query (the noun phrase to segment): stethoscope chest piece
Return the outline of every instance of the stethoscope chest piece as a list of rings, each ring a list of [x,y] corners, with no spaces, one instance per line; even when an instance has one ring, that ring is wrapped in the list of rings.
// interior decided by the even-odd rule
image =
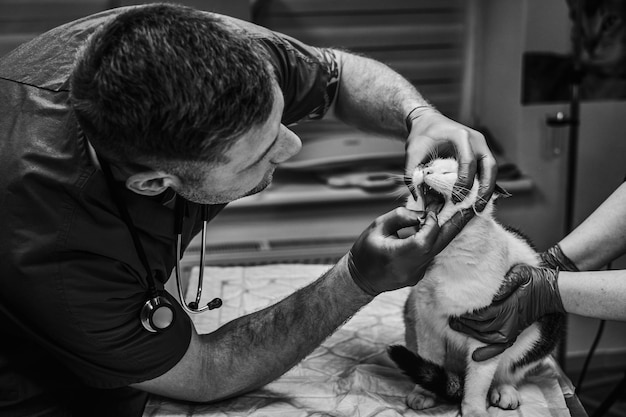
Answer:
[[[160,295],[146,301],[141,310],[140,317],[143,327],[147,330],[154,333],[165,331],[173,324],[175,317],[175,311],[168,299]]]

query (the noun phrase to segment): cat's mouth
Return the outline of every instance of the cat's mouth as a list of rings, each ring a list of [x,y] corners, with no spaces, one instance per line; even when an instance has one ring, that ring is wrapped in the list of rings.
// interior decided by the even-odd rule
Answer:
[[[433,209],[437,208],[436,211],[439,211],[445,203],[445,196],[425,183],[423,183],[418,187],[417,187],[421,197],[425,208]]]

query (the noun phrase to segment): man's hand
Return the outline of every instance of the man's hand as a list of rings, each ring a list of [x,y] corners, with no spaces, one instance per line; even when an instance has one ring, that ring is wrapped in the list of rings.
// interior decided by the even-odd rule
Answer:
[[[473,216],[474,212],[470,210],[461,211],[440,227],[437,222],[437,217],[434,211],[418,212],[401,207],[379,217],[363,232],[354,244],[349,254],[348,265],[352,278],[362,290],[373,296],[383,292],[414,285],[422,279],[431,260],[454,238]],[[418,232],[401,239],[396,232],[407,227],[414,227]],[[424,218],[423,224],[420,219]]]
[[[546,268],[537,268],[522,264],[515,266],[508,272],[504,283],[494,298],[491,305],[473,313],[450,319],[450,327],[489,345],[477,349],[471,357],[476,361],[481,361],[489,359],[502,352],[513,344],[522,331],[542,316],[552,313],[565,313],[558,288],[558,270]]]
[[[464,198],[471,189],[477,172],[480,185],[477,203],[475,208],[479,212],[483,210],[494,191],[497,172],[497,164],[482,134],[444,116],[428,106],[413,111],[409,116],[407,123],[410,132],[406,144],[406,172],[410,173],[420,164],[425,162],[442,149],[443,145],[452,145],[456,154],[456,158],[459,163],[458,179],[454,187],[453,198],[458,202]]]

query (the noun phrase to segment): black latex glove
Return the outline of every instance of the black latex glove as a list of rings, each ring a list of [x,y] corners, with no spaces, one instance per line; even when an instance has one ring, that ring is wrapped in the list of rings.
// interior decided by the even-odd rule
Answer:
[[[579,270],[577,266],[563,253],[561,248],[559,244],[557,244],[540,254],[541,262],[541,266],[553,269],[558,269],[564,271],[578,272]]]
[[[487,360],[501,353],[513,344],[521,332],[539,318],[547,314],[565,312],[558,289],[558,269],[532,267],[528,265],[521,264],[513,267],[506,275],[505,282],[499,290],[491,305],[473,313],[450,319],[450,325],[452,329],[462,332],[489,345],[476,349],[472,355],[473,360],[478,361]]]
[[[417,212],[402,207],[380,216],[363,232],[351,248],[348,259],[348,266],[351,276],[357,285],[366,293],[375,296],[383,292],[414,285],[422,279],[426,269],[431,261],[460,231],[474,215],[473,210],[465,210],[458,213],[440,227],[437,223],[435,211]],[[401,239],[397,232],[408,227],[416,228],[416,233]]]

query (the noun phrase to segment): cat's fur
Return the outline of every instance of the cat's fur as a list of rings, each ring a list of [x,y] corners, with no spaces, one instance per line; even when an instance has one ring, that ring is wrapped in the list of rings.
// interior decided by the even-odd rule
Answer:
[[[622,0],[567,0],[571,20],[576,23],[580,16],[581,60],[585,70],[592,73],[596,72],[605,76],[626,77],[626,3]],[[575,42],[577,36],[576,27],[573,24],[572,39]]]
[[[519,406],[520,397],[516,387],[528,372],[537,367],[554,349],[563,330],[564,318],[560,315],[546,316],[523,331],[514,344],[500,355],[483,362],[476,362],[471,359],[472,351],[485,344],[449,328],[449,316],[457,316],[489,305],[503,282],[506,273],[514,264],[523,263],[537,266],[540,261],[539,256],[527,241],[517,233],[498,224],[493,217],[493,197],[482,213],[477,214],[442,252],[437,255],[423,278],[411,291],[405,306],[406,347],[394,346],[389,349],[390,356],[417,385],[407,398],[407,404],[413,409],[424,409],[434,406],[437,399],[461,403],[463,417],[487,416],[487,401],[504,409],[514,409]],[[478,187],[477,180],[466,199],[457,204],[451,202],[452,189],[457,177],[457,162],[453,159],[435,159],[428,165],[415,169],[411,185],[418,188],[423,182],[445,196],[445,204],[438,215],[439,225],[443,224],[462,208],[472,207],[476,200]],[[418,210],[423,208],[410,197],[406,207]]]

